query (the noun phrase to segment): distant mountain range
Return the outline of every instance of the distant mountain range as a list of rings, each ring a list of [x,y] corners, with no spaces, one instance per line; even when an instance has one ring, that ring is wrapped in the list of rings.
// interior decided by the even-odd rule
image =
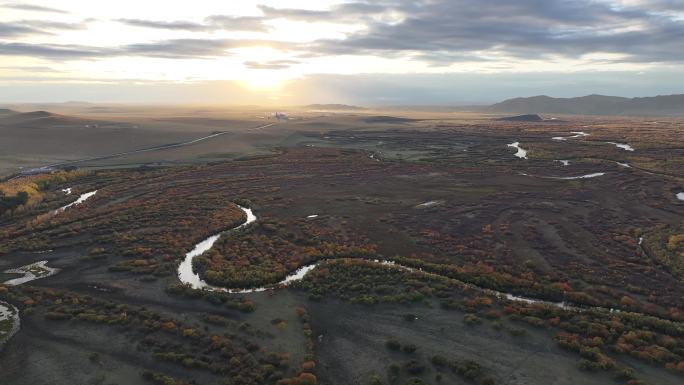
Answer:
[[[517,113],[536,114],[541,113],[595,115],[684,115],[684,94],[663,96],[632,98],[598,95],[593,95],[571,98],[555,98],[547,96],[539,96],[509,99],[486,108],[487,112],[504,113]]]
[[[303,107],[309,110],[335,111],[346,111],[361,110],[365,110],[365,108],[357,106],[352,105],[338,104],[312,104]]]

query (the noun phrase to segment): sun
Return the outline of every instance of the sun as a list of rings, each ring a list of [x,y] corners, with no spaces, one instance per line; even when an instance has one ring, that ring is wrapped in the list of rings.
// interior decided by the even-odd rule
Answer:
[[[252,90],[265,91],[263,90],[274,91],[282,89],[288,80],[286,76],[279,71],[263,70],[249,70],[243,74],[239,80],[244,87]]]

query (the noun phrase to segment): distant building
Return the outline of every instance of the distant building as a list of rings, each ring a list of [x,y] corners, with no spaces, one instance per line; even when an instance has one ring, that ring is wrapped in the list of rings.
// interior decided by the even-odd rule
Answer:
[[[289,118],[286,114],[278,112],[276,112],[273,114],[273,118],[274,118],[277,120],[289,120]]]

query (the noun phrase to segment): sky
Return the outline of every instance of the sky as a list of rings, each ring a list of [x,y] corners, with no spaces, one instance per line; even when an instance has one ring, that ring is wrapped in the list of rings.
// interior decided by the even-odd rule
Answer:
[[[596,93],[631,97],[684,93],[684,0],[315,0],[274,0],[112,1],[64,0],[0,1],[0,103],[86,101],[91,102],[197,104],[280,104],[339,103],[369,105],[456,105],[490,103],[512,97],[544,94],[562,98]]]

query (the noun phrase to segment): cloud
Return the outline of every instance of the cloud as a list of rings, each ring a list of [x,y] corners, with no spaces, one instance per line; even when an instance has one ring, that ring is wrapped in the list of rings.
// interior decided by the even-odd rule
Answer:
[[[5,38],[21,36],[21,35],[38,34],[45,33],[25,25],[14,23],[0,23],[0,38]]]
[[[617,7],[613,2],[587,0],[524,0],[512,2],[507,0],[434,0],[412,1],[384,1],[384,11],[377,10],[377,3],[352,3],[334,9],[334,17],[341,19],[351,18],[365,6],[373,6],[368,12],[379,14],[391,12],[404,16],[397,21],[389,22],[379,19],[366,19],[366,29],[341,39],[318,41],[310,47],[311,51],[327,55],[340,55],[351,54],[388,56],[396,54],[416,55],[425,59],[439,55],[437,64],[448,63],[447,57],[475,56],[495,52],[498,56],[519,59],[541,59],[557,56],[578,58],[583,55],[600,52],[627,54],[627,61],[681,61],[683,57],[684,21],[662,13],[681,8],[679,1],[655,1],[658,12],[654,12],[646,1],[641,5]],[[274,10],[262,7],[265,15],[289,17],[330,17],[319,13],[309,14],[306,10],[299,13],[294,10]]]
[[[244,39],[174,39],[147,43],[133,44],[124,46],[118,49],[118,54],[122,56],[141,56],[174,59],[197,58],[203,58],[225,56],[231,54],[227,51],[234,48],[253,47],[267,47],[284,50],[288,49],[292,45],[288,43],[270,40]]]
[[[64,72],[50,67],[44,66],[1,66],[0,70],[15,72],[40,73],[59,73]]]
[[[89,23],[93,21],[92,19],[87,19],[80,22],[74,23],[60,22],[48,20],[24,20],[16,22],[18,24],[30,27],[35,29],[44,31],[47,30],[52,30],[56,31],[65,30],[81,30],[86,29]]]
[[[86,28],[89,20],[78,23],[69,23],[46,20],[23,20],[19,21],[7,22],[4,23],[0,22],[0,38],[10,38],[29,35],[50,35],[57,31],[70,30],[81,30]]]
[[[0,56],[23,56],[38,57],[51,60],[75,60],[84,59],[91,60],[125,56],[136,57],[149,57],[171,59],[191,59],[221,57],[230,55],[229,50],[236,48],[253,47],[267,47],[284,51],[296,47],[296,44],[272,40],[246,39],[172,39],[143,43],[139,43],[113,47],[98,47],[75,45],[41,44],[34,44],[15,42],[0,42]]]
[[[10,43],[0,42],[0,56],[23,56],[38,57],[46,59],[51,59],[70,60],[92,58],[99,58],[111,54],[107,50],[89,47],[74,45],[38,44],[32,44],[13,42]]]
[[[684,19],[682,15],[684,4],[681,0],[520,0],[513,2],[509,0],[357,0],[319,10],[258,6],[261,16],[208,15],[199,21],[185,20],[160,21],[132,18],[116,20],[128,26],[188,32],[185,38],[147,42],[143,41],[117,47],[87,47],[70,45],[30,44],[21,41],[0,43],[0,55],[34,55],[45,58],[98,58],[116,56],[154,57],[167,58],[210,58],[229,55],[232,48],[264,46],[291,52],[298,59],[344,55],[363,55],[419,61],[432,66],[449,66],[464,62],[496,63],[502,69],[513,68],[526,60],[558,62],[569,59],[600,63],[679,63],[684,61]],[[193,38],[193,32],[236,31],[270,32],[270,23],[277,19],[304,22],[325,22],[363,26],[337,39],[322,39],[307,43],[288,43],[274,40],[214,39]],[[0,38],[8,39],[22,36],[55,34],[59,31],[86,28],[88,20],[78,23],[36,20],[0,23]],[[248,61],[244,63],[250,69],[285,69],[294,63]],[[33,10],[46,7],[13,3],[2,7]]]
[[[205,20],[212,28],[231,31],[246,31],[265,32],[271,29],[263,22],[267,19],[260,17],[238,16],[220,15],[213,15],[206,18]]]
[[[259,62],[251,61],[247,61],[243,63],[247,68],[254,69],[279,70],[291,68],[291,66],[299,63],[298,61],[290,60],[274,60],[276,61]]]
[[[270,29],[263,23],[265,18],[259,17],[243,17],[224,15],[212,15],[205,18],[204,23],[188,21],[160,21],[137,19],[117,19],[118,22],[131,26],[156,29],[189,31],[194,32],[208,32],[221,30],[230,31],[248,31],[265,32]]]
[[[121,55],[130,56],[142,56],[174,59],[187,58],[225,56],[227,50],[234,47],[233,43],[228,40],[182,39],[174,39],[147,43],[133,44],[122,47],[120,51]]]
[[[118,19],[117,21],[124,24],[137,27],[172,30],[199,31],[206,31],[208,27],[202,24],[188,21],[159,21],[136,19]]]
[[[0,7],[5,8],[18,10],[29,11],[51,13],[68,14],[70,12],[59,9],[48,7],[29,4],[13,3],[5,4],[0,5]]]
[[[262,11],[264,18],[271,19],[283,19],[310,22],[330,22],[337,23],[345,21],[358,21],[374,15],[382,14],[389,11],[395,7],[383,5],[381,0],[376,3],[349,3],[336,5],[328,10],[314,10],[287,8],[277,8],[261,5],[257,7]]]
[[[322,20],[326,21],[331,19],[334,15],[332,11],[324,11],[300,9],[286,9],[269,7],[269,6],[260,5],[257,7],[261,10],[265,17],[270,19],[283,18],[290,20],[311,21],[320,21]]]

